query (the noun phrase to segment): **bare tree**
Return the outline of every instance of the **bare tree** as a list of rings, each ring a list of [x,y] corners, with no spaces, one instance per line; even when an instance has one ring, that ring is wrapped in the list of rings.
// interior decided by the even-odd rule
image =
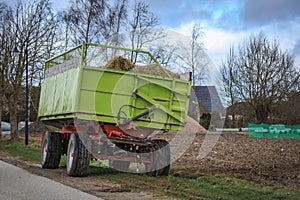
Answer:
[[[82,43],[88,42],[97,43],[104,43],[116,45],[120,45],[120,33],[122,30],[123,26],[126,22],[128,14],[127,7],[128,9],[128,0],[113,1],[99,0],[70,0],[70,7],[66,10],[60,13],[61,18],[65,25],[64,30],[65,34],[64,34],[65,46],[65,50],[71,46],[78,45]]]
[[[6,84],[4,77],[7,66],[10,64],[8,59],[10,56],[8,51],[4,51],[11,45],[10,42],[10,36],[9,32],[11,29],[12,23],[7,23],[11,21],[12,17],[12,9],[6,5],[7,4],[1,2],[0,5],[0,41],[1,49],[2,49],[0,53],[0,122],[2,121],[2,116],[3,108],[5,100],[4,96],[5,92]],[[0,123],[0,135],[1,135],[2,127]]]
[[[13,9],[6,5],[2,4],[3,9],[1,19],[1,45],[2,49],[1,54],[1,93],[1,97],[2,104],[6,99],[8,102],[12,99],[15,103],[18,96],[12,90],[19,90],[18,84],[21,84],[19,80],[22,79],[22,73],[18,72],[21,70],[15,68],[16,60],[13,55],[12,50],[13,43],[16,39],[16,34],[15,27],[13,21]],[[8,108],[12,110],[9,116],[14,116],[14,122],[15,126],[17,124],[16,115],[16,109],[12,109],[17,106],[9,104]],[[18,139],[15,136],[17,127],[12,125],[11,127],[12,131],[12,139]],[[12,97],[11,99],[6,97]]]
[[[232,47],[230,53],[227,59],[227,62],[223,64],[223,80],[228,94],[232,95],[231,98],[232,103],[237,101],[248,103],[254,109],[256,121],[260,123],[263,122],[267,122],[272,105],[280,103],[287,98],[291,91],[294,91],[299,84],[300,78],[300,72],[294,66],[293,59],[288,52],[280,49],[279,43],[275,40],[271,41],[262,32],[257,35],[251,37],[243,43],[238,46],[237,51],[233,51]]]
[[[62,18],[66,25],[66,34],[67,34],[65,39],[67,44],[69,44],[69,40],[71,40],[71,45],[78,45],[85,42],[92,42],[99,43],[103,38],[102,32],[102,27],[105,26],[106,22],[104,19],[106,6],[107,4],[105,0],[70,0],[70,7],[61,14]]]
[[[149,10],[149,5],[147,4],[143,1],[137,0],[135,3],[133,11],[133,15],[130,21],[130,36],[131,48],[134,49],[141,49],[145,48],[147,44],[153,43],[153,42],[166,36],[162,29],[158,28],[159,22],[158,18],[154,13]],[[137,60],[137,54],[139,53],[132,53],[131,60],[135,64]]]
[[[157,46],[153,46],[149,48],[149,51],[160,64],[164,67],[168,69],[171,69],[177,64],[176,61],[178,58],[177,54],[176,56],[176,51],[178,48],[179,47],[161,42],[163,43]]]
[[[40,0],[27,5],[19,1],[16,7],[12,9],[9,15],[7,15],[6,28],[1,30],[1,35],[5,35],[3,50],[4,52],[3,56],[4,63],[2,66],[2,76],[4,86],[3,89],[4,95],[7,101],[10,115],[11,131],[11,140],[18,140],[18,133],[17,128],[18,120],[17,116],[18,110],[18,101],[22,88],[23,78],[26,67],[26,52],[28,56],[28,61],[29,77],[33,83],[35,73],[42,70],[41,64],[45,59],[49,58],[51,50],[49,45],[53,39],[56,28],[56,24],[54,18],[50,5],[49,0]],[[20,52],[16,58],[12,54],[15,47]]]
[[[121,46],[121,41],[125,38],[120,38],[120,32],[122,31],[122,27],[125,28],[126,21],[128,17],[128,0],[120,0],[114,2],[113,5],[108,5],[106,18],[105,23],[106,21],[105,26],[102,26],[103,30],[104,31],[102,31],[107,43],[110,43],[115,46]]]
[[[183,49],[181,56],[181,60],[183,61],[183,66],[184,71],[191,71],[192,73],[192,81],[193,85],[199,85],[205,80],[206,80],[208,75],[206,70],[205,67],[208,63],[207,56],[204,50],[204,46],[202,41],[201,38],[202,38],[204,34],[200,25],[199,24],[195,24],[191,32],[191,43],[187,45],[188,44],[181,44],[181,45]]]
[[[232,47],[230,47],[229,52],[227,56],[227,60],[221,64],[220,71],[219,70],[221,77],[222,82],[223,80],[223,84],[222,91],[225,98],[223,99],[228,106],[231,106],[237,103],[236,97],[236,93],[234,90],[236,89],[233,82],[235,75],[236,71],[234,71],[235,69],[235,57],[234,48]],[[234,110],[232,111],[233,119],[235,119],[234,113],[235,114]]]

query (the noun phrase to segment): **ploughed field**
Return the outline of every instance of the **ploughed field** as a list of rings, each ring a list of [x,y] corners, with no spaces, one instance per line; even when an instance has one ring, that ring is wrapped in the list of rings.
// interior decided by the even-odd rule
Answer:
[[[202,133],[196,134],[192,144],[186,152],[177,160],[172,165],[172,171],[173,175],[177,175],[191,177],[206,174],[210,174],[225,177],[233,177],[240,178],[260,183],[265,183],[269,184],[276,183],[280,183],[300,190],[300,139],[271,139],[249,138],[247,132],[239,133],[212,133],[208,135]],[[170,132],[163,135],[170,140],[174,137],[174,132]],[[203,151],[209,152],[206,156],[199,157],[199,152],[204,156]],[[211,148],[205,148],[205,139],[207,141]],[[215,145],[210,143],[217,140]]]

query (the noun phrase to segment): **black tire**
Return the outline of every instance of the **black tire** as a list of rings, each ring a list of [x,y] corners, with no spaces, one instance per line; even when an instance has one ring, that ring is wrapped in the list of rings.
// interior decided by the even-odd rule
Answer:
[[[113,165],[111,167],[119,171],[128,172],[130,164],[131,163],[127,161],[123,161],[115,160],[117,161],[113,161]]]
[[[168,142],[164,140],[156,140],[156,142],[158,145],[161,152],[160,151],[161,158],[158,160],[160,161],[159,165],[158,176],[167,176],[169,175],[170,167],[170,146]]]
[[[170,147],[168,142],[164,140],[153,140],[155,147],[155,149],[152,156],[153,156],[152,171],[147,173],[148,175],[156,177],[157,176],[167,176],[169,175],[170,167]]]
[[[89,175],[88,174],[88,172],[91,156],[89,151],[90,147],[90,140],[88,135],[86,134],[81,134],[79,137],[78,133],[73,133],[70,138],[68,146],[67,159],[67,174],[70,176],[80,177]]]
[[[42,142],[41,157],[41,164],[42,168],[52,169],[57,168],[59,167],[60,159],[61,159],[62,145],[62,135],[59,133],[53,132],[49,132],[47,131],[44,136],[44,138]]]

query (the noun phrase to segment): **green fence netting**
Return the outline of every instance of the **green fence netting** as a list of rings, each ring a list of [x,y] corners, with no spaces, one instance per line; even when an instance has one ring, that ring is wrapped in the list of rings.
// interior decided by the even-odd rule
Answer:
[[[285,138],[300,139],[300,124],[298,125],[291,126],[282,124],[271,124],[273,125],[265,124],[258,124],[248,123],[248,136],[254,138]]]

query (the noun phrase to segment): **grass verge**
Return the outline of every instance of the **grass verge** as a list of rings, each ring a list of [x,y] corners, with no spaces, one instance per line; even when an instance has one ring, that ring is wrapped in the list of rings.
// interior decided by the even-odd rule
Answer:
[[[92,161],[90,168],[90,176],[112,180],[124,185],[134,191],[139,192],[143,191],[155,194],[158,196],[165,196],[178,199],[231,199],[229,200],[239,199],[299,199],[300,193],[281,185],[269,186],[261,184],[257,184],[244,180],[228,177],[222,178],[209,175],[202,175],[197,176],[192,174],[188,177],[179,176],[175,169],[171,170],[173,175],[160,177],[151,177],[141,174],[132,174],[119,172],[104,166],[98,161]],[[4,151],[23,160],[27,160],[39,162],[40,158],[40,149],[39,142],[33,142],[26,146],[20,142],[14,143],[3,138],[0,138],[0,151]],[[61,162],[61,166],[65,166],[66,159],[63,155]]]
[[[25,142],[13,142],[8,140],[4,138],[0,138],[0,151],[3,151],[8,153],[13,156],[18,157],[23,160],[32,161],[40,161],[40,153],[41,149],[40,147],[40,143],[37,141],[30,142],[27,146],[23,143]]]
[[[259,200],[272,199],[292,199],[299,199],[300,193],[280,185],[274,186],[269,186],[261,184],[257,184],[244,180],[232,178],[222,178],[209,175],[204,175],[197,177],[189,178],[173,176],[174,175],[159,177],[152,177],[142,174],[132,174],[117,172],[108,168],[101,168],[91,167],[91,176],[97,176],[118,182],[119,183],[123,184],[132,189],[132,191],[139,192],[144,191],[152,193],[158,196],[165,196],[178,199],[222,199],[226,200],[255,199]]]

